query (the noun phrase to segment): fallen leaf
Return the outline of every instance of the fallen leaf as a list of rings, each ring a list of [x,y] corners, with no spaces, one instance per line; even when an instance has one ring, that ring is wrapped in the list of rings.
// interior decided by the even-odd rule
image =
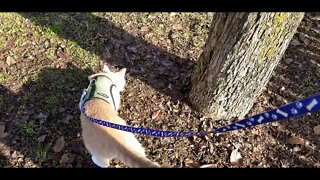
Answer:
[[[165,163],[160,166],[163,168],[172,168],[172,166],[170,164],[166,163]]]
[[[296,39],[294,39],[289,43],[294,46],[302,44]]]
[[[310,18],[313,20],[320,21],[320,16],[316,16],[314,17]]]
[[[29,116],[27,115],[23,116],[22,116],[20,120],[21,122],[25,122],[29,120]]]
[[[179,34],[177,33],[172,33],[171,37],[174,39],[178,38],[179,36]]]
[[[200,168],[217,168],[217,164],[204,164],[206,165],[201,165]]]
[[[140,31],[145,32],[149,31],[149,28],[146,26],[142,26],[144,27],[141,27]]]
[[[63,148],[65,144],[65,141],[63,136],[58,139],[56,141],[53,147],[53,151],[56,152],[60,152]]]
[[[11,56],[8,56],[6,60],[7,65],[10,66],[16,63],[15,59]]]
[[[235,165],[239,165],[241,163],[242,157],[240,153],[239,151],[238,153],[238,148],[235,149],[231,152],[230,159],[231,164]]]
[[[68,154],[63,154],[61,157],[59,162],[61,163],[59,164],[65,164],[69,162],[70,160],[70,158]]]
[[[134,124],[139,124],[142,123],[138,120],[132,120],[131,123]]]
[[[48,116],[42,113],[41,113],[34,118],[39,119],[46,119],[47,117]]]
[[[320,125],[316,126],[313,128],[313,130],[316,135],[320,135]]]
[[[178,13],[172,12],[170,14],[171,17],[176,15]]]
[[[159,118],[159,116],[161,112],[160,110],[153,112],[152,116],[151,117],[152,119],[156,119],[158,116]]]
[[[174,64],[172,61],[165,59],[161,61],[162,65],[163,65],[167,67],[173,66]]]
[[[285,59],[285,61],[286,64],[290,64],[294,61],[293,60],[292,58],[289,58]]]
[[[71,115],[67,115],[62,121],[64,123],[69,124],[69,121],[73,119],[75,117]]]
[[[192,168],[196,168],[200,167],[200,164],[196,162],[195,163],[192,159],[188,158],[187,159],[186,158],[184,162],[186,166]]]
[[[293,136],[288,139],[288,143],[292,145],[299,145],[300,143],[300,145],[305,143],[305,140],[297,136]]]
[[[6,149],[2,149],[1,154],[2,152],[2,156],[9,157],[10,157],[11,154],[10,149],[11,148],[4,148]]]
[[[14,151],[11,155],[12,158],[17,158],[17,151]]]
[[[8,136],[9,133],[5,133],[5,125],[1,125],[0,128],[0,138],[4,138]]]
[[[66,118],[67,121],[71,120],[75,117],[71,115],[67,115]]]
[[[58,57],[64,59],[68,58],[67,57],[67,54],[66,53],[62,51],[58,51],[57,54]]]
[[[44,124],[48,116],[42,113],[41,113],[34,118],[39,119],[39,121],[40,125]]]
[[[60,108],[62,107],[58,108],[58,112],[61,113],[65,111],[65,108]],[[72,89],[71,88],[71,90],[72,90]]]
[[[64,47],[63,49],[60,45],[60,47],[58,47],[56,54],[59,58],[64,59],[66,59],[68,56],[66,52],[64,52]]]
[[[184,28],[179,24],[175,24],[171,27],[175,30],[182,30]]]
[[[314,151],[317,149],[317,146],[309,141],[306,141],[305,143],[305,147],[309,150]]]
[[[150,14],[149,16],[148,14],[148,19],[152,19],[151,20],[156,18],[156,16],[152,14]]]
[[[283,85],[280,89],[280,91],[284,91],[285,89],[285,87]]]
[[[295,152],[301,151],[301,148],[297,146],[296,145],[293,149],[294,153]]]
[[[37,138],[37,139],[39,143],[45,142],[44,141],[47,135],[43,135]]]
[[[133,46],[128,46],[127,48],[130,52],[137,53],[137,48]]]

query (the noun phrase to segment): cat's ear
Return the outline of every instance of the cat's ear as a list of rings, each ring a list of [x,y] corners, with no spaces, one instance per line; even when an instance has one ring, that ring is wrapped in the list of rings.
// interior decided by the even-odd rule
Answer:
[[[122,76],[124,77],[126,72],[126,68],[122,68],[124,69],[121,69],[118,73]]]
[[[105,63],[103,66],[103,67],[102,71],[106,73],[109,72],[111,72],[109,68]]]

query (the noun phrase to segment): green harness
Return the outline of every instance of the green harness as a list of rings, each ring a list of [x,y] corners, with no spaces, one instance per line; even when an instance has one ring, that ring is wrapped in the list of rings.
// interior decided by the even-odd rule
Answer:
[[[90,81],[90,83],[86,90],[88,92],[87,93],[84,99],[84,103],[89,100],[94,99],[92,98],[97,98],[101,99],[105,101],[114,107],[114,108],[117,112],[118,107],[117,106],[117,101],[121,101],[115,98],[113,95],[114,88],[118,88],[116,86],[110,78],[106,76],[98,76],[96,77]]]

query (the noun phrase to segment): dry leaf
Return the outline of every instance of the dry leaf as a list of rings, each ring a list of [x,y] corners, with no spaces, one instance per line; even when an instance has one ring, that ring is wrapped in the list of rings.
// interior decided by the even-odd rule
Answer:
[[[305,140],[297,136],[293,136],[289,138],[288,141],[289,144],[294,145],[304,144],[305,142]]]
[[[161,165],[161,168],[172,168],[172,166],[170,164],[166,163],[165,163]]]
[[[152,19],[151,20],[156,18],[156,16],[152,14],[150,14],[149,16],[148,14],[148,19]]]
[[[6,138],[4,137],[8,136],[9,133],[5,133],[5,125],[1,125],[0,128],[0,138]]]
[[[241,163],[242,157],[240,153],[239,151],[238,153],[238,148],[235,149],[231,152],[230,159],[231,164],[235,165],[239,165]]]
[[[67,115],[63,120],[62,118],[62,122],[66,124],[69,124],[70,120],[74,119],[74,116],[70,115]]]
[[[151,118],[153,119],[157,119],[155,118],[159,117],[161,110],[159,110],[154,112],[153,113]]]
[[[320,21],[320,16],[316,16],[314,17],[313,17],[310,19]]]
[[[217,168],[217,164],[204,164],[206,165],[201,165],[200,168]]]
[[[46,119],[47,117],[48,116],[42,113],[41,113],[34,118],[39,119]]]
[[[137,48],[133,46],[128,46],[127,48],[130,52],[137,53]]]
[[[56,54],[59,58],[63,59],[66,59],[68,56],[66,52],[65,52],[63,47],[60,46],[60,48],[59,46],[56,52]]]
[[[178,13],[172,12],[170,14],[171,17],[176,15]]]
[[[6,60],[7,65],[10,66],[16,63],[15,59],[11,56],[8,56]]]
[[[319,135],[320,135],[320,125],[319,125],[317,126],[316,126],[313,128],[314,134]]]
[[[47,118],[47,115],[46,115],[42,113],[40,113],[40,114],[35,117],[35,118],[39,119],[39,121],[40,125],[44,124]]]
[[[63,136],[58,139],[56,141],[53,147],[53,151],[56,152],[60,152],[63,148],[65,144],[65,141]]]
[[[62,51],[58,51],[57,54],[58,57],[64,59],[68,58],[67,57],[67,54],[66,53]]]
[[[140,31],[145,32],[149,31],[149,28],[146,26],[142,26],[144,27],[141,27]]]
[[[293,149],[293,152],[297,152],[302,150],[301,149],[299,146],[295,146]]]
[[[285,59],[285,61],[286,64],[290,64],[294,61],[293,60],[292,58],[289,58]]]
[[[47,135],[43,135],[37,138],[37,139],[39,143],[45,142],[44,141]]]
[[[175,30],[182,30],[184,28],[179,24],[175,24],[171,27]]]
[[[292,41],[290,43],[291,45],[296,46],[302,44],[296,39],[292,39]]]
[[[197,168],[201,165],[198,163],[193,161],[192,159],[188,158],[184,160],[186,161],[184,162],[187,167],[193,168]]]
[[[70,160],[70,158],[68,154],[63,154],[61,157],[59,162],[61,163],[59,164],[65,164],[69,162]]]
[[[138,120],[132,120],[131,123],[134,124],[139,124],[142,123]]]

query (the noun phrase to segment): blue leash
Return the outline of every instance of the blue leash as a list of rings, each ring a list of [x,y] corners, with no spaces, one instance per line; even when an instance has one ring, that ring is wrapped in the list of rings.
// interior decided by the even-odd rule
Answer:
[[[314,112],[315,111],[320,110],[320,94],[309,97],[299,101],[294,102],[272,110],[252,116],[234,123],[228,125],[217,129],[213,131],[205,132],[187,132],[165,131],[142,128],[138,128],[116,124],[101,120],[89,117],[85,112],[84,101],[86,95],[86,91],[85,89],[81,97],[80,109],[84,116],[85,116],[92,122],[104,126],[116,129],[133,133],[142,134],[151,136],[164,137],[179,137],[202,136],[210,134],[220,133],[252,127],[258,125],[272,122],[279,121],[308,113]]]

